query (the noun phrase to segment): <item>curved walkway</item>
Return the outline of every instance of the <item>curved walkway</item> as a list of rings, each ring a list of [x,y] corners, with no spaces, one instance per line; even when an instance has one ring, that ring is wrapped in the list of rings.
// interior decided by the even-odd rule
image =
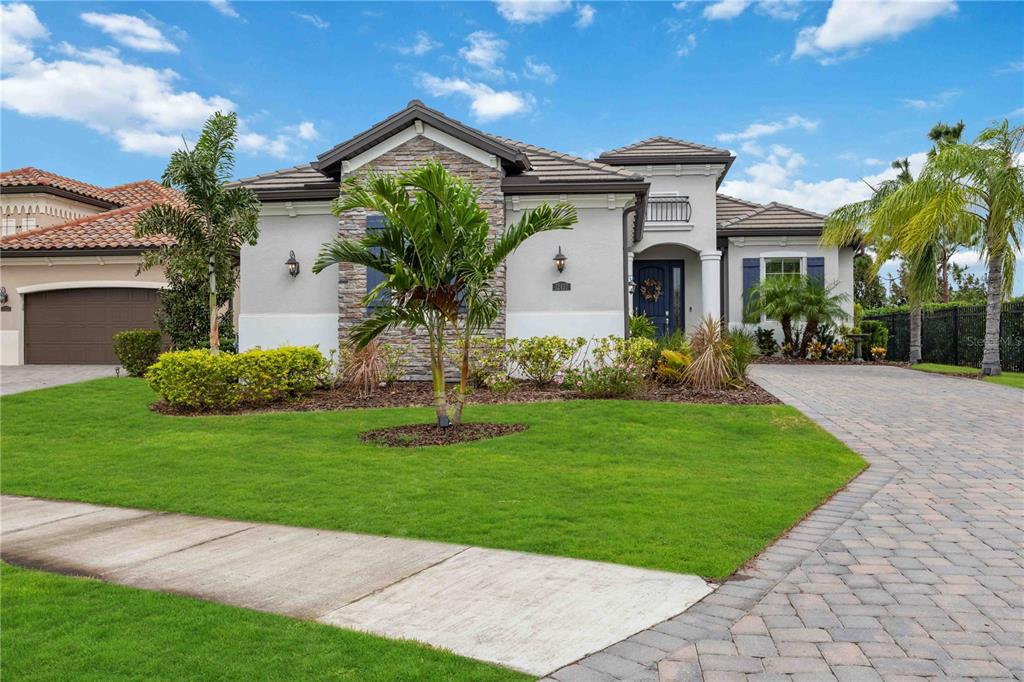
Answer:
[[[971,380],[938,376],[889,366],[754,366],[753,378],[781,399],[802,411],[866,458],[872,467],[710,596],[685,613],[552,674],[557,680],[706,680],[710,682],[798,680],[880,681],[1024,679],[1024,391]]]

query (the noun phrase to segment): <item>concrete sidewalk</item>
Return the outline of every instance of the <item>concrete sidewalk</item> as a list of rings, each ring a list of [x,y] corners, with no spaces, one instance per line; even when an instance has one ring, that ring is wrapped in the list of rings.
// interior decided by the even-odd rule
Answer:
[[[682,612],[712,590],[700,577],[587,561],[439,543],[213,519],[4,495],[0,500],[1,558],[22,566],[96,577],[112,583],[181,594],[397,638],[407,638],[537,675],[546,674]]]

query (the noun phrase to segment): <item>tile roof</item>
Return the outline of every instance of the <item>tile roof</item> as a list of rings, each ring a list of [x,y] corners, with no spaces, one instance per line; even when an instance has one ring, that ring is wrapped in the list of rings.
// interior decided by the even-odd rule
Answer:
[[[724,223],[719,223],[718,230],[720,234],[728,234],[732,232],[742,232],[749,234],[763,230],[767,232],[790,230],[796,232],[819,233],[823,227],[826,216],[807,210],[783,204],[772,202],[752,212],[738,216]]]
[[[717,223],[720,227],[725,223],[763,208],[763,205],[745,200],[718,193],[716,196],[716,215]]]
[[[603,152],[597,160],[607,157],[616,157],[624,160],[630,157],[686,157],[691,156],[696,157],[719,156],[728,157],[732,155],[728,150],[709,146],[665,136],[655,136],[632,144]]]
[[[521,149],[529,158],[532,168],[514,177],[536,177],[542,182],[564,182],[622,180],[642,180],[642,177],[630,170],[586,159],[502,137],[490,135],[495,140]]]
[[[24,232],[0,238],[0,249],[7,251],[45,250],[49,251],[95,249],[146,249],[174,244],[170,237],[161,235],[152,237],[138,238],[134,236],[135,223],[140,213],[156,203],[151,201],[105,212],[58,225]]]
[[[144,210],[157,203],[169,203],[185,207],[185,200],[178,191],[151,180],[128,183],[109,188],[95,186],[34,168],[25,168],[0,173],[0,186],[49,186],[102,200],[119,207],[58,225],[26,231],[0,238],[0,250],[7,252],[48,251],[95,249],[147,249],[174,244],[173,240],[165,236],[138,238],[134,236],[135,221]]]
[[[266,191],[301,190],[312,184],[334,183],[335,188],[339,184],[316,169],[312,163],[302,165],[291,167],[238,180],[236,184],[248,187],[260,193]]]
[[[33,167],[24,167],[10,171],[0,172],[0,187],[35,186],[51,187],[75,193],[85,197],[111,202],[106,189],[87,183],[75,180]]]

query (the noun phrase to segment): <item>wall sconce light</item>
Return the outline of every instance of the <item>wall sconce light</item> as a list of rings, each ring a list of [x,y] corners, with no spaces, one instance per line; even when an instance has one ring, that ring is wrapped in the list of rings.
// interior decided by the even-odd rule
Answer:
[[[557,255],[553,259],[555,263],[556,268],[559,273],[563,272],[567,259],[567,258],[563,253],[559,245]]]
[[[288,260],[285,263],[287,267],[289,273],[292,277],[296,277],[300,271],[300,266],[299,262],[296,258],[294,251],[290,251]]]
[[[7,304],[9,299],[9,297],[5,286],[0,286],[0,305]]]
[[[628,292],[631,297],[634,293],[636,288],[636,284],[632,277],[630,277],[627,283]]]

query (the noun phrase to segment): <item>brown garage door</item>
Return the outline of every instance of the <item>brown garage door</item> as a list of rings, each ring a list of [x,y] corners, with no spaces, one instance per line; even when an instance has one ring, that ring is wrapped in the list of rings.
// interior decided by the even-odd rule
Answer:
[[[127,329],[155,328],[154,316],[158,294],[152,289],[114,288],[92,288],[49,291],[29,294],[25,298],[25,362],[29,364],[118,364],[112,348],[112,335]]]

